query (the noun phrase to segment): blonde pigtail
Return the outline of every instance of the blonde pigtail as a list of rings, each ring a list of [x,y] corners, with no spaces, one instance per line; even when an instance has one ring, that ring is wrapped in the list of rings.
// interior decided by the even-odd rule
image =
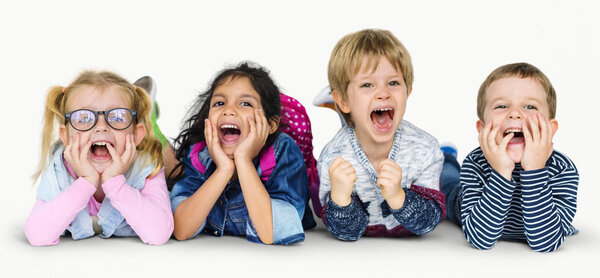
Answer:
[[[40,176],[45,168],[52,151],[52,147],[55,143],[57,126],[64,122],[64,115],[60,112],[64,106],[65,87],[59,86],[54,86],[49,89],[46,100],[43,119],[42,139],[41,150],[41,158],[35,172],[31,177],[34,183]]]
[[[133,105],[138,114],[138,122],[143,123],[146,129],[146,133],[144,138],[138,146],[138,150],[145,154],[149,155],[151,160],[149,160],[157,165],[151,175],[152,176],[156,175],[162,168],[164,163],[162,153],[162,145],[159,140],[155,139],[154,134],[154,130],[151,119],[152,107],[151,101],[149,95],[142,87],[135,86],[135,93]]]

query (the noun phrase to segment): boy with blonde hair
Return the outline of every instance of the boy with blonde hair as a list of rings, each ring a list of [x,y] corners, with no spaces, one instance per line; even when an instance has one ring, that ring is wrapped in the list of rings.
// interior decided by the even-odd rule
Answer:
[[[556,118],[556,93],[549,80],[538,68],[526,63],[516,63],[502,66],[493,71],[481,85],[477,99],[477,112],[479,119],[476,124],[480,146],[469,154],[464,160],[460,174],[460,185],[443,183],[443,191],[448,193],[448,213],[460,220],[467,241],[477,249],[491,249],[499,239],[526,240],[533,251],[550,252],[558,248],[566,236],[578,233],[571,223],[575,214],[578,182],[579,177],[576,167],[569,158],[553,149],[552,139],[558,128]],[[460,211],[449,208],[460,207]]]
[[[320,179],[319,198],[323,207],[322,218],[329,232],[339,240],[354,241],[363,236],[398,236],[429,233],[445,215],[444,195],[439,191],[439,181],[443,157],[436,139],[403,119],[407,99],[412,90],[413,70],[409,52],[389,31],[366,29],[346,36],[340,40],[332,51],[328,71],[329,81],[336,107],[347,123],[323,149],[318,162]]]

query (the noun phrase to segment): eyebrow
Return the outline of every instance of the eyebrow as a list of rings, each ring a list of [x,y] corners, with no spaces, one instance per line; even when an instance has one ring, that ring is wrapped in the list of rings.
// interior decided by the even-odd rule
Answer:
[[[544,100],[541,100],[534,98],[529,97],[524,100],[526,101],[532,101],[537,103],[538,104],[544,104]],[[494,103],[501,100],[510,99],[506,97],[498,97],[493,99],[492,99],[487,103]]]
[[[241,93],[243,94],[239,97],[242,98],[249,98],[253,99],[257,101],[259,100],[255,95],[247,93]],[[216,92],[213,94],[213,98],[215,97],[219,97],[226,98],[226,94],[220,92]]]

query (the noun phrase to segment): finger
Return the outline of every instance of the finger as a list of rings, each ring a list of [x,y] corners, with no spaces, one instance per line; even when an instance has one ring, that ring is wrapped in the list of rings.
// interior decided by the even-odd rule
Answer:
[[[536,116],[528,116],[527,118],[529,122],[530,128],[531,128],[532,138],[534,142],[538,142],[540,140],[540,136],[539,123]]]
[[[207,145],[210,149],[211,146],[212,134],[212,128],[209,120],[205,118],[204,123],[204,133],[205,141]]]
[[[484,148],[489,150],[490,145],[488,140],[489,134],[492,128],[493,128],[493,124],[490,120],[484,127],[480,133],[480,145]]]
[[[528,128],[527,122],[524,121],[522,124],[522,132],[525,139],[526,146],[532,143],[533,141],[532,135],[531,134]]]
[[[106,145],[106,146],[112,158],[113,162],[120,162],[121,160],[121,159],[118,154],[115,148],[109,144]]]
[[[121,157],[122,161],[127,162],[129,162],[134,152],[134,144],[132,140],[133,136],[131,135],[127,135],[126,142],[125,150],[122,156]]]
[[[257,134],[256,125],[255,120],[250,118],[247,118],[247,120],[249,128],[249,136]]]
[[[256,109],[254,110],[255,118],[255,125],[257,129],[258,134],[263,135],[265,130],[264,129],[265,126],[264,119],[266,119],[262,113],[261,114],[262,110],[260,109]]]
[[[81,149],[79,154],[80,156],[80,161],[82,161],[89,158],[89,152],[91,148],[92,143],[90,139]]]
[[[79,144],[80,136],[78,133],[74,135],[74,137],[72,149],[74,156],[75,157],[79,158],[80,149]]]
[[[498,145],[498,142],[496,140],[497,133],[498,133],[502,125],[500,124],[499,124],[493,128],[488,135],[488,143],[490,146],[494,146]]]
[[[63,156],[68,163],[71,164],[73,163],[72,155],[71,157],[72,146],[73,136],[71,136],[67,146],[66,145],[65,149],[63,153]]]
[[[507,145],[514,136],[514,133],[509,133],[508,135],[503,138],[498,147],[501,150],[506,150]]]
[[[536,116],[539,124],[540,126],[540,141],[546,143],[548,139],[548,134],[549,124],[545,118],[539,113]]]
[[[329,168],[332,169],[332,168],[336,168],[341,164],[345,162],[343,158],[340,156],[338,156],[338,157],[334,159],[331,163]]]

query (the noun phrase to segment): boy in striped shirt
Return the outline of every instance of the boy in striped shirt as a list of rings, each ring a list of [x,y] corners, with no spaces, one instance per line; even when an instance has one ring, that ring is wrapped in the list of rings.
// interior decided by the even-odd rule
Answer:
[[[555,118],[556,108],[556,98],[555,91],[547,77],[537,67],[524,63],[516,63],[502,66],[492,72],[480,87],[477,100],[477,111],[479,119],[476,124],[479,135],[479,147],[466,156],[460,172],[460,185],[450,186],[442,180],[442,190],[447,196],[448,214],[459,213],[453,208],[460,207],[460,215],[449,215],[449,219],[460,219],[467,242],[479,249],[491,249],[499,239],[526,240],[531,249],[542,252],[551,252],[558,248],[566,236],[573,235],[578,231],[571,225],[576,209],[576,201],[579,176],[576,167],[570,159],[553,149],[552,139],[559,126]]]

